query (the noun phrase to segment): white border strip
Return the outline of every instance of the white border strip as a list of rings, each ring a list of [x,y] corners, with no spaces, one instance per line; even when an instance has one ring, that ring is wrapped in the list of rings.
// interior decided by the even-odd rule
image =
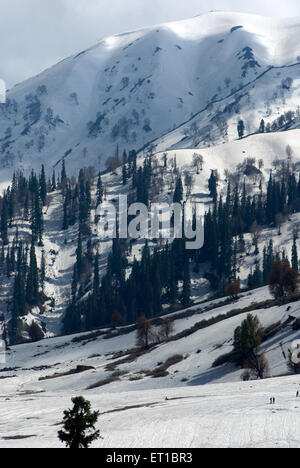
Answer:
[[[0,105],[2,102],[2,104],[6,102],[6,88],[5,81],[1,79],[0,80]]]

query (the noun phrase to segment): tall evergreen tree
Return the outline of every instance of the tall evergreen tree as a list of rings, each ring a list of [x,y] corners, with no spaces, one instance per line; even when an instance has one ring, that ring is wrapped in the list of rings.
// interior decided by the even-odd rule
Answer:
[[[30,261],[28,274],[27,278],[26,289],[26,299],[29,304],[37,304],[39,299],[39,278],[37,262],[34,242],[32,242],[30,253]]]
[[[245,130],[245,126],[243,120],[239,120],[237,128],[238,132],[238,135],[240,139],[243,138]]]
[[[8,211],[7,200],[5,196],[3,199],[3,202],[1,214],[1,236],[3,244],[6,245],[8,244]]]
[[[182,203],[183,199],[183,186],[181,177],[180,176],[177,178],[176,185],[173,198],[173,203]]]
[[[61,441],[66,444],[67,448],[76,449],[89,448],[92,442],[100,438],[100,432],[95,428],[99,415],[99,411],[93,412],[91,410],[91,403],[80,396],[72,399],[73,408],[64,412],[63,425],[63,430],[58,431],[58,436]]]
[[[40,196],[43,206],[45,206],[47,201],[47,185],[45,171],[44,165],[42,165],[42,169],[41,171],[39,183],[40,187]]]
[[[217,198],[217,179],[215,173],[212,169],[211,174],[209,181],[209,189],[210,195],[213,199],[214,202],[216,202]]]
[[[56,177],[55,172],[54,170],[52,176],[51,187],[52,191],[55,191],[57,187],[56,182]]]
[[[67,180],[67,175],[66,170],[65,161],[63,158],[62,165],[61,178],[61,182],[62,184],[66,182]]]
[[[103,201],[103,196],[104,192],[103,187],[101,176],[101,175],[99,172],[97,183],[97,206],[100,205]]]
[[[292,267],[294,270],[299,271],[299,263],[297,247],[297,243],[296,236],[294,235],[292,251]]]
[[[45,253],[43,249],[41,260],[40,277],[40,282],[42,291],[44,291],[45,282],[46,278],[46,268]]]

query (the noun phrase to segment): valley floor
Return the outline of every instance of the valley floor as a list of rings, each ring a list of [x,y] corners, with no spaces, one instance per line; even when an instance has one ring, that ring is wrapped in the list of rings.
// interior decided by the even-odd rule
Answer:
[[[209,447],[300,447],[300,399],[295,398],[300,386],[300,376],[277,377],[288,373],[283,353],[299,335],[289,327],[282,330],[263,344],[270,366],[270,374],[274,377],[261,381],[240,382],[241,370],[228,364],[217,368],[211,367],[214,360],[232,349],[231,338],[236,327],[248,314],[243,308],[268,298],[267,287],[252,292],[242,294],[237,303],[216,307],[218,300],[194,307],[196,314],[185,318],[178,318],[174,315],[176,332],[186,330],[200,320],[220,315],[240,307],[241,314],[197,331],[185,338],[160,344],[131,360],[125,361],[131,355],[118,353],[126,349],[130,352],[135,344],[135,331],[129,331],[106,340],[104,330],[97,333],[53,338],[39,342],[15,346],[8,350],[5,363],[0,370],[0,447],[61,447],[57,435],[63,415],[63,411],[71,406],[71,398],[80,395],[91,401],[93,410],[99,410],[101,414],[98,424],[103,438],[95,443],[94,447],[111,448],[186,448]],[[283,324],[289,314],[299,317],[299,301],[286,306],[274,307],[254,311],[266,327],[278,320]],[[184,359],[169,366],[167,376],[153,379],[149,372],[175,355],[181,353]],[[269,405],[270,397],[276,397],[276,405]],[[118,371],[117,380],[113,381],[114,369]],[[214,306],[213,310],[203,311],[205,306]],[[77,373],[78,366],[89,366]]]
[[[293,448],[300,447],[300,399],[296,400],[296,392],[299,388],[300,382],[299,376],[243,383],[219,384],[188,388],[173,388],[123,393],[107,393],[100,391],[83,395],[92,402],[92,408],[100,410],[99,426],[104,439],[95,443],[93,447],[106,448],[197,448],[206,447]],[[70,395],[51,393],[47,394],[26,394],[0,396],[1,430],[0,447],[61,447],[57,434],[63,412],[70,404]],[[275,396],[276,400],[275,406],[269,404],[269,396]]]

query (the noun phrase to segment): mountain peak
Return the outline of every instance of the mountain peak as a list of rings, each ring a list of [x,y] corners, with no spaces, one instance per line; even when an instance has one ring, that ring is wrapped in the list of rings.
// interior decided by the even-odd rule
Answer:
[[[92,47],[62,61],[56,65],[10,90],[6,104],[0,104],[0,160],[3,180],[16,166],[27,172],[32,166],[40,166],[42,162],[51,169],[66,157],[75,173],[81,167],[82,159],[98,168],[104,168],[106,159],[118,148],[140,150],[155,141],[161,149],[192,146],[205,147],[212,144],[212,133],[216,144],[236,138],[236,120],[242,116],[247,120],[248,132],[254,132],[263,117],[272,124],[280,104],[284,112],[298,110],[297,80],[299,56],[300,22],[222,11],[212,11],[190,19],[158,25],[107,37]],[[293,84],[288,89],[281,83],[291,77]],[[198,128],[195,135],[188,136],[192,125]]]

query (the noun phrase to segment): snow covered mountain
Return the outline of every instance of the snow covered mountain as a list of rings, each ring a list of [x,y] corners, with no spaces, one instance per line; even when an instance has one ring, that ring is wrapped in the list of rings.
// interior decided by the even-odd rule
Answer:
[[[6,104],[0,104],[0,178],[2,182],[9,180],[13,166],[29,171],[33,167],[39,169],[43,162],[49,170],[65,157],[74,173],[83,165],[92,165],[103,169],[106,158],[115,153],[118,145],[120,150],[140,149],[154,140],[160,149],[205,147],[237,138],[236,124],[240,117],[245,121],[246,134],[257,132],[261,118],[274,129],[282,128],[299,114],[300,30],[300,19],[282,20],[234,13],[212,12],[191,19],[157,26],[106,38],[93,47],[63,61],[8,91]]]
[[[43,302],[28,307],[21,321],[22,338],[29,339],[28,327],[34,322],[44,331],[44,340],[9,346],[4,359],[0,364],[0,409],[2,414],[0,447],[53,447],[59,445],[57,435],[63,410],[70,406],[70,395],[84,394],[101,413],[101,447],[137,447],[137,433],[140,447],[296,447],[300,445],[299,410],[295,397],[300,381],[287,364],[292,343],[299,338],[300,296],[293,296],[287,304],[274,301],[267,286],[251,290],[248,277],[263,260],[264,250],[272,242],[273,253],[289,259],[300,230],[300,196],[279,221],[262,223],[255,250],[251,228],[244,233],[244,246],[234,260],[243,292],[236,298],[214,296],[207,272],[210,266],[202,262],[198,269],[190,268],[191,305],[185,307],[177,300],[176,307],[164,302],[162,310],[173,319],[174,329],[167,339],[160,334],[161,316],[152,316],[153,340],[150,347],[137,347],[136,324],[128,321],[119,326],[99,329],[61,337],[66,309],[70,305],[78,245],[79,218],[78,207],[74,209],[74,222],[63,229],[66,201],[63,186],[49,189],[43,212],[44,224],[43,243],[35,248],[39,268],[44,260]],[[94,165],[97,170],[105,167],[105,159],[118,151],[139,149],[138,168],[142,168],[146,159],[142,150],[154,142],[152,154],[153,175],[150,193],[151,202],[172,202],[177,178],[183,178],[183,197],[208,208],[213,205],[208,183],[213,170],[218,172],[218,196],[228,197],[228,182],[239,188],[238,197],[243,198],[243,188],[252,201],[260,193],[265,199],[270,173],[281,182],[282,170],[287,171],[289,185],[293,177],[299,181],[300,162],[300,19],[282,20],[232,13],[212,12],[192,19],[109,37],[88,50],[69,58],[9,91],[6,104],[0,104],[0,188],[8,185],[14,168],[39,171],[43,163],[49,177],[53,169],[61,170],[61,160],[65,158],[69,185],[76,191],[75,175],[82,166]],[[250,312],[258,317],[264,329],[262,350],[268,362],[270,380],[241,382],[242,369],[228,359],[233,350],[233,333]],[[0,338],[11,318],[15,287],[15,243],[23,241],[29,245],[33,222],[20,208],[7,224],[7,245],[3,246],[0,282]],[[97,251],[100,277],[105,274],[112,244],[110,240],[100,241],[95,228],[98,177],[90,170],[91,207],[82,241],[83,252],[89,251],[92,267]],[[116,204],[118,194],[128,194],[134,198],[133,174],[125,182],[122,164],[101,176],[106,200]],[[124,250],[129,274],[135,260],[140,261],[145,242],[143,238]],[[81,279],[80,300],[87,299],[95,282],[96,271],[91,267]],[[245,123],[245,138],[237,139],[237,124],[240,119]],[[195,153],[202,156],[201,171],[195,164]],[[152,253],[158,244],[149,239],[149,248]],[[269,396],[276,396],[277,405],[269,405]],[[192,179],[189,196],[186,174]],[[258,132],[263,119],[265,132]],[[128,415],[134,421],[128,430]]]

